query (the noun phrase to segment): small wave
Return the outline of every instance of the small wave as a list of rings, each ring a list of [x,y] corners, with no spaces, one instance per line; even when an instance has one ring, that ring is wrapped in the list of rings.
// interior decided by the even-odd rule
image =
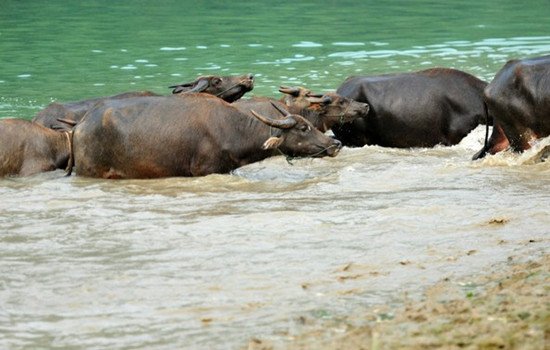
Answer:
[[[536,140],[533,144],[531,148],[521,153],[514,152],[510,150],[503,151],[493,155],[487,155],[481,160],[474,163],[480,166],[517,166],[541,164],[546,168],[550,169],[550,135],[548,137]]]
[[[386,42],[382,42],[372,41],[369,43],[375,46],[386,46],[390,44]]]
[[[535,141],[535,142],[530,149],[520,154],[520,159],[522,162],[522,164],[535,164],[543,162],[548,162],[550,165],[550,136],[546,137]]]
[[[186,50],[186,48],[184,47],[162,47],[161,49],[160,47],[160,51],[179,51]]]
[[[333,42],[332,45],[337,46],[363,46],[366,44],[362,42]]]
[[[200,67],[196,67],[195,70],[217,70],[221,69],[221,66],[217,65],[213,63],[208,63],[208,66]]]
[[[458,145],[454,146],[460,148],[474,152],[479,151],[483,146],[485,141],[486,125],[479,125],[467,135],[461,141]],[[491,134],[492,128],[491,126],[489,129],[489,135]]]
[[[268,65],[277,64],[287,64],[295,62],[311,61],[316,59],[312,56],[305,56],[300,54],[296,54],[293,58],[284,58],[278,59],[275,61],[260,61],[253,63],[257,65],[270,64]]]
[[[291,45],[294,47],[310,48],[317,47],[322,47],[323,45],[319,43],[312,42],[306,41],[302,41],[302,42],[295,44]]]
[[[503,61],[512,55],[531,55],[547,53],[550,49],[550,37],[517,37],[515,38],[490,38],[477,41],[458,40],[429,45],[416,45],[404,50],[364,50],[333,52],[327,56],[330,57],[349,59],[385,58],[402,56],[418,58],[424,56],[428,56],[440,58],[445,60],[461,58],[466,59],[469,57],[479,57],[483,54],[496,61]],[[359,43],[350,43],[341,42],[332,44],[335,46],[352,46]],[[380,45],[375,45],[371,42],[375,46],[382,46]]]

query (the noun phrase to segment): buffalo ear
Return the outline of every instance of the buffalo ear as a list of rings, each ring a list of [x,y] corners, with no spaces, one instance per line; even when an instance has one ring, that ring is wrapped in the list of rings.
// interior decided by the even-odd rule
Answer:
[[[262,147],[265,150],[272,149],[276,149],[281,145],[283,140],[282,137],[275,137],[273,136],[264,142],[264,143]]]

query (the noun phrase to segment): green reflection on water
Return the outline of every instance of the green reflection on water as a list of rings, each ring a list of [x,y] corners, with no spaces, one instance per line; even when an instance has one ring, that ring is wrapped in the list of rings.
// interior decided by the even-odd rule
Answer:
[[[71,101],[135,90],[148,90],[169,94],[168,85],[190,80],[201,74],[231,74],[254,73],[257,77],[254,95],[276,95],[278,85],[305,85],[316,90],[335,89],[349,75],[415,70],[433,66],[447,66],[465,70],[488,80],[508,58],[550,53],[550,6],[547,0],[535,0],[524,4],[509,0],[440,2],[423,0],[382,2],[378,1],[324,1],[312,2],[276,1],[219,2],[199,1],[112,1],[100,0],[81,2],[53,1],[19,1],[3,0],[0,13],[0,117],[15,115],[28,118],[52,100]]]

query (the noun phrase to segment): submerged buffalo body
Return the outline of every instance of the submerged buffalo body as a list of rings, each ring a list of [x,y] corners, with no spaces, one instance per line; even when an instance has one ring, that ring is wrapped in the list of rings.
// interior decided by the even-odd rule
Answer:
[[[112,96],[89,99],[75,102],[70,102],[62,104],[55,102],[50,104],[43,110],[36,114],[32,121],[36,123],[52,129],[71,130],[72,126],[80,121],[89,109],[99,102],[107,100],[113,100],[124,99],[133,97],[152,96],[158,95],[149,91],[137,91],[135,92],[128,92]]]
[[[529,59],[508,61],[498,73],[484,91],[489,114],[494,120],[493,131],[490,138],[484,147],[475,155],[474,159],[483,157],[486,153],[495,154],[510,147],[514,151],[520,152],[530,148],[533,140],[550,135],[550,56]]]
[[[367,104],[355,101],[330,92],[321,95],[311,93],[311,91],[303,88],[295,88],[281,87],[280,91],[286,95],[280,100],[262,97],[256,97],[249,99],[242,99],[232,104],[243,112],[248,114],[253,110],[262,114],[273,118],[278,116],[279,113],[274,105],[287,110],[291,113],[298,114],[310,121],[318,130],[324,132],[330,129],[335,125],[352,121],[367,114],[369,108]]]
[[[92,108],[97,103],[110,100],[118,100],[135,97],[152,96],[160,96],[150,91],[140,91],[136,92],[128,92],[112,96],[96,98],[62,104],[54,102],[38,113],[32,120],[37,123],[53,129],[62,129],[69,130],[82,119],[86,112]],[[218,97],[229,102],[232,102],[240,98],[247,92],[253,89],[254,78],[251,74],[237,76],[203,76],[198,78],[193,81],[175,86],[173,93],[183,94],[184,93],[207,93]]]
[[[71,147],[70,134],[67,132],[56,131],[26,120],[20,119],[2,119],[0,122],[0,176],[26,176],[42,172],[60,169],[65,169],[68,165],[71,154]]]
[[[183,96],[163,97],[147,97],[105,102],[94,107],[83,121],[74,128],[74,142],[76,174],[85,176],[108,178],[153,178],[177,176],[199,176],[215,173],[226,173],[241,166],[278,154],[277,150],[291,156],[335,156],[341,147],[340,143],[317,130],[305,119],[296,115],[288,115],[283,119],[273,120],[260,117],[262,121],[249,116],[221,99],[206,94],[191,94]]]
[[[483,98],[483,90],[487,83],[469,74],[458,70],[443,68],[435,68],[416,72],[375,76],[349,77],[337,90],[337,94],[362,102],[368,103],[370,107],[367,117],[359,118],[352,122],[331,128],[335,135],[345,145],[352,146],[375,145],[404,148],[415,147],[432,147],[436,145],[453,145],[459,143],[464,137],[481,123],[485,123],[486,116]]]

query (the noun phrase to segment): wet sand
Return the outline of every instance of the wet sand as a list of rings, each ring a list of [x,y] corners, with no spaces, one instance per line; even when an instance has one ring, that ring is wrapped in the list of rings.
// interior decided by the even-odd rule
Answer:
[[[541,257],[510,257],[508,263],[480,276],[474,276],[467,285],[448,279],[442,280],[426,289],[418,301],[404,295],[396,306],[380,306],[360,315],[350,315],[349,319],[321,323],[304,319],[303,333],[286,337],[284,341],[254,338],[244,348],[252,350],[291,349],[338,349],[342,350],[373,349],[526,349],[541,350],[550,348],[550,255],[545,252]]]

